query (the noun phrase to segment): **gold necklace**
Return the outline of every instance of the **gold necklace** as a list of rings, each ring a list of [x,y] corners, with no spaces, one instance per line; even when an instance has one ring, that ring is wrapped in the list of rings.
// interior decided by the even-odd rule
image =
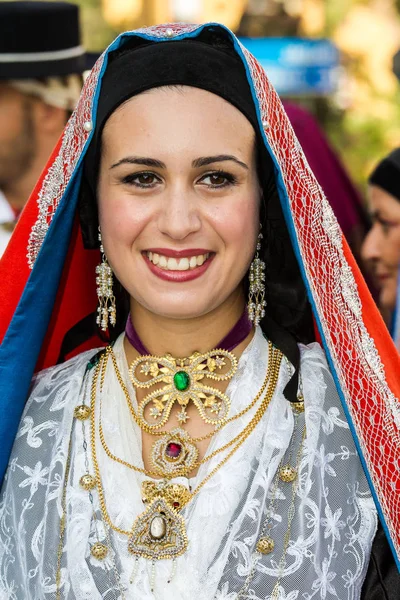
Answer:
[[[61,566],[62,556],[64,548],[66,528],[67,510],[67,489],[71,463],[71,456],[73,432],[74,429],[72,424],[68,446],[64,477],[61,499],[61,515],[59,529],[59,540],[57,552],[56,582],[56,600],[61,600]]]
[[[151,455],[154,470],[147,469],[138,467],[118,457],[112,453],[106,442],[102,425],[101,413],[102,401],[100,396],[99,436],[103,448],[109,458],[133,470],[151,477],[162,477],[168,479],[180,476],[185,476],[231,446],[240,441],[243,431],[226,444],[205,457],[201,460],[197,460],[198,451],[194,443],[211,437],[224,426],[242,417],[257,404],[265,390],[271,375],[273,365],[279,352],[268,342],[269,346],[268,353],[268,369],[264,382],[252,402],[240,412],[230,418],[217,429],[199,438],[193,438],[184,430],[177,428],[169,432],[158,432],[162,437],[153,444]],[[129,393],[124,383],[111,347],[107,354],[107,358],[103,364],[103,370],[107,366],[108,355],[111,355],[114,368],[118,381],[125,395],[131,415],[134,411]],[[175,456],[172,455],[175,450]]]
[[[145,396],[138,406],[138,419],[152,431],[156,430],[163,426],[168,420],[173,406],[177,402],[181,409],[178,415],[178,421],[180,425],[186,422],[188,418],[186,410],[190,400],[196,406],[201,417],[208,424],[219,425],[225,422],[228,417],[230,406],[229,397],[216,388],[201,383],[204,378],[219,381],[225,381],[231,379],[236,371],[238,362],[234,354],[226,350],[216,349],[202,354],[198,352],[193,353],[190,357],[180,359],[168,354],[161,356],[146,355],[138,357],[129,368],[129,374],[133,385],[137,388],[149,388],[159,384],[164,384]],[[147,419],[146,410],[151,405],[148,412],[153,421],[152,423]]]
[[[272,361],[270,383],[263,400],[252,419],[243,431],[239,440],[230,451],[199,484],[192,493],[183,486],[164,482],[155,482],[155,492],[149,496],[148,489],[142,488],[144,498],[150,500],[149,506],[136,519],[131,530],[128,531],[117,526],[112,522],[107,509],[97,456],[96,445],[95,412],[96,392],[99,377],[103,386],[105,371],[102,366],[107,354],[102,355],[94,373],[91,390],[91,446],[96,485],[98,491],[100,507],[103,519],[113,530],[128,537],[128,550],[137,557],[145,557],[154,561],[166,558],[174,559],[183,554],[187,547],[186,529],[184,519],[178,512],[198,494],[200,490],[231,457],[251,434],[261,419],[269,405],[274,393],[278,379],[282,354],[277,349],[275,360]]]
[[[302,435],[296,458],[296,464],[293,470],[295,477],[285,478],[284,473],[287,466],[281,463],[277,470],[272,491],[272,496],[266,519],[262,527],[256,544],[252,567],[245,581],[236,598],[240,600],[248,597],[247,593],[250,585],[256,573],[258,563],[262,555],[270,554],[274,550],[275,544],[269,534],[271,527],[271,516],[274,512],[274,508],[278,486],[278,481],[292,484],[291,497],[288,513],[288,519],[287,528],[285,533],[282,553],[278,565],[278,576],[272,591],[271,600],[279,600],[280,583],[283,576],[286,564],[286,554],[289,546],[292,523],[295,515],[295,500],[298,487],[298,474],[306,436],[306,425],[304,424]],[[304,405],[301,401],[296,403],[292,403],[291,406],[296,418],[294,430],[292,436],[292,442],[295,435],[297,424],[297,418],[300,412],[304,411]],[[291,456],[291,450],[289,456]]]
[[[137,414],[134,408],[127,388],[123,380],[119,370],[115,355],[111,346],[108,346],[106,351],[111,357],[118,380],[121,387],[127,400],[128,406],[132,416],[138,426],[145,432],[153,435],[154,436],[162,436],[169,433],[168,431],[164,430],[158,431],[154,431],[139,419]],[[201,437],[193,437],[190,439],[194,442],[200,442],[211,437],[223,426],[243,416],[254,407],[259,398],[259,394],[258,393],[254,400],[244,409],[234,416],[227,419],[223,424],[217,426],[215,430]],[[280,351],[273,347],[272,343],[268,341],[269,347],[269,359],[273,350],[280,352]]]

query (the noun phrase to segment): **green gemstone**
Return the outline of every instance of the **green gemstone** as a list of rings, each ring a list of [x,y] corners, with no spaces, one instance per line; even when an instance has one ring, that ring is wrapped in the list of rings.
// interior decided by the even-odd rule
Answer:
[[[183,371],[178,371],[174,376],[174,383],[177,390],[181,391],[185,391],[189,387],[190,383],[190,378],[187,372]]]

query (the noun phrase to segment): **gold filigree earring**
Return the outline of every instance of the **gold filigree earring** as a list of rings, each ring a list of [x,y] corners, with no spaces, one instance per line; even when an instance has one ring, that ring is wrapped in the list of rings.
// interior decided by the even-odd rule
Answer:
[[[116,303],[113,291],[113,274],[105,254],[102,242],[101,232],[99,227],[98,239],[100,243],[101,262],[96,268],[96,277],[98,304],[96,322],[102,331],[106,331],[109,324],[115,327],[116,321]]]
[[[249,285],[248,308],[248,313],[250,321],[257,326],[265,315],[266,300],[265,302],[265,263],[259,258],[259,252],[261,249],[261,241],[263,238],[261,231],[258,236],[255,256],[251,264],[249,274]]]

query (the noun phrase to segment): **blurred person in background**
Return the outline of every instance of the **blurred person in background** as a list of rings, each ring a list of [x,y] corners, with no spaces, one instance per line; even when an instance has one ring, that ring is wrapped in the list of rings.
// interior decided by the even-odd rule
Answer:
[[[368,201],[372,222],[372,226],[364,241],[362,248],[362,256],[373,278],[379,293],[378,304],[387,324],[391,329],[394,338],[399,338],[395,333],[395,319],[400,259],[400,148],[397,148],[382,160],[373,171],[368,180]],[[399,339],[395,340],[398,346]]]
[[[92,65],[92,57],[85,53],[80,39],[78,6],[64,2],[18,2],[0,2],[0,257],[6,247],[16,221],[64,128],[66,123],[78,100],[82,84],[82,73]]]

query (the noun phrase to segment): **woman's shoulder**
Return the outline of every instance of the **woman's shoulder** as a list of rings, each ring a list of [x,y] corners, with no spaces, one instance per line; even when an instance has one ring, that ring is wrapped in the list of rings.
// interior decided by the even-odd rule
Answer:
[[[40,385],[46,385],[50,382],[56,381],[60,379],[66,381],[72,376],[84,373],[88,364],[102,349],[98,348],[83,352],[64,362],[47,368],[40,371],[35,374],[32,379],[32,389]]]
[[[40,406],[42,413],[49,404],[53,407],[48,409],[57,412],[57,410],[63,408],[64,402],[60,403],[61,398],[65,399],[72,393],[78,395],[80,390],[85,372],[88,364],[101,349],[95,349],[81,353],[65,362],[53,366],[45,369],[37,373],[32,380],[29,396],[25,407],[24,416],[28,413],[30,413],[35,405]]]
[[[299,345],[301,358],[300,367],[300,379],[307,413],[312,422],[308,423],[309,430],[315,429],[315,435],[321,436],[326,435],[330,435],[338,426],[341,430],[349,428],[343,409],[336,385],[323,348],[319,343],[315,342],[308,345]],[[314,427],[317,423],[318,427]]]
[[[98,349],[82,353],[63,363],[43,370],[36,374],[33,379],[30,392],[19,426],[13,448],[8,476],[11,480],[16,477],[20,470],[16,469],[15,464],[19,464],[21,457],[26,457],[22,460],[34,460],[36,464],[49,465],[56,449],[65,446],[65,436],[69,433],[73,417],[73,412],[77,404],[82,403],[83,383],[88,363],[96,355]],[[26,465],[21,467],[23,472]]]
[[[324,349],[319,342],[314,342],[307,344],[298,343],[301,358],[301,362],[311,362],[315,361],[320,362],[326,367],[328,366]]]
[[[307,345],[299,344],[301,377],[316,381],[317,380],[325,387],[327,383],[333,383],[334,379],[323,347],[318,342],[314,342]]]

